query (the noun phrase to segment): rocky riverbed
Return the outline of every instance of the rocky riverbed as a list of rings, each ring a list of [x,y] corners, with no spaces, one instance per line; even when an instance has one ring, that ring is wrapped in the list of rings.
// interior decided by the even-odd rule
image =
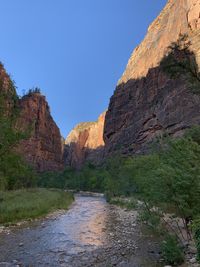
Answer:
[[[101,196],[89,197],[77,195],[74,203],[69,211],[58,213],[48,218],[29,223],[3,230],[0,234],[0,266],[52,266],[79,267],[86,266],[109,267],[113,266],[136,267],[148,267],[165,266],[159,262],[160,256],[158,243],[149,236],[145,236],[141,231],[137,218],[137,211],[128,211],[106,203],[105,199]]]

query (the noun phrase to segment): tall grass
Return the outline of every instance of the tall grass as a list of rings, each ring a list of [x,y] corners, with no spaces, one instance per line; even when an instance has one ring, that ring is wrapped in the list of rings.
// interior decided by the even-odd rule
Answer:
[[[44,189],[26,189],[21,190],[3,192],[0,192],[0,224],[10,223],[14,223],[21,220],[28,219],[36,218],[58,209],[67,209],[73,200],[73,195],[69,193],[65,192],[61,190],[49,189],[50,190]]]

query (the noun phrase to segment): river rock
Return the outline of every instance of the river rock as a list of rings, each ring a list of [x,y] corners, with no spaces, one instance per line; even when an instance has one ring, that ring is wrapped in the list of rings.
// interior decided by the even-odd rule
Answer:
[[[192,264],[196,263],[196,258],[193,258],[188,261]]]

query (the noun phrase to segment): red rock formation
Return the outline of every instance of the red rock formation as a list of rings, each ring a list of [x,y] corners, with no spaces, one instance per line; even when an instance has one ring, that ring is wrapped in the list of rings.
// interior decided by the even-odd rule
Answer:
[[[67,165],[75,167],[80,167],[84,162],[89,161],[94,163],[98,163],[101,159],[103,155],[103,150],[104,146],[103,135],[104,124],[105,116],[106,112],[101,114],[96,122],[81,123],[76,126],[70,133],[66,139],[65,144],[65,161]]]
[[[20,100],[20,117],[17,122],[17,126],[21,129],[31,131],[30,137],[26,140],[22,140],[17,150],[24,156],[26,160],[38,170],[41,171],[50,171],[61,170],[63,167],[63,153],[62,142],[60,133],[59,129],[51,116],[48,104],[44,96],[39,93],[32,93],[25,96]]]
[[[118,150],[126,154],[131,154],[144,152],[149,142],[158,135],[167,132],[172,135],[180,135],[184,129],[189,127],[194,124],[200,124],[200,96],[192,93],[189,89],[186,82],[183,77],[172,80],[162,70],[159,63],[167,52],[167,48],[172,42],[176,42],[181,34],[187,34],[188,38],[191,43],[190,50],[194,54],[198,66],[200,66],[200,0],[169,0],[166,6],[156,20],[150,26],[147,34],[144,40],[134,51],[129,61],[126,69],[110,101],[109,107],[106,115],[104,133],[104,140],[106,144],[106,153],[108,154]]]
[[[1,114],[0,115],[6,115],[6,116],[12,113],[12,110],[16,103],[17,97],[15,89],[13,83],[10,78],[8,74],[6,72],[3,65],[0,62],[0,110]]]
[[[45,99],[45,97],[38,93],[33,93],[25,96],[21,99],[18,98],[16,92],[14,85],[9,76],[6,72],[2,64],[0,64],[0,115],[7,116],[11,116],[16,110],[19,114],[19,118],[17,119],[16,126],[19,129],[23,131],[31,130],[30,132],[30,136],[27,140],[22,140],[16,149],[30,164],[40,171],[55,170],[59,170],[63,168],[63,150],[61,137],[60,132],[57,126],[51,117],[49,107]],[[17,106],[17,110],[13,108]]]

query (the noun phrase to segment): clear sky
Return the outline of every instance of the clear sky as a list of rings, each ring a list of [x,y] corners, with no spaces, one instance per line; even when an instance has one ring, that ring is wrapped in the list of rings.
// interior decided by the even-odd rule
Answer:
[[[143,39],[149,25],[159,13],[166,3],[166,0],[50,0],[0,0],[1,11],[0,22],[1,28],[0,59],[4,64],[8,72],[15,81],[20,95],[23,91],[38,85],[46,96],[50,106],[52,115],[60,129],[64,138],[78,122],[96,120],[99,114],[107,108],[109,100],[133,50]]]

